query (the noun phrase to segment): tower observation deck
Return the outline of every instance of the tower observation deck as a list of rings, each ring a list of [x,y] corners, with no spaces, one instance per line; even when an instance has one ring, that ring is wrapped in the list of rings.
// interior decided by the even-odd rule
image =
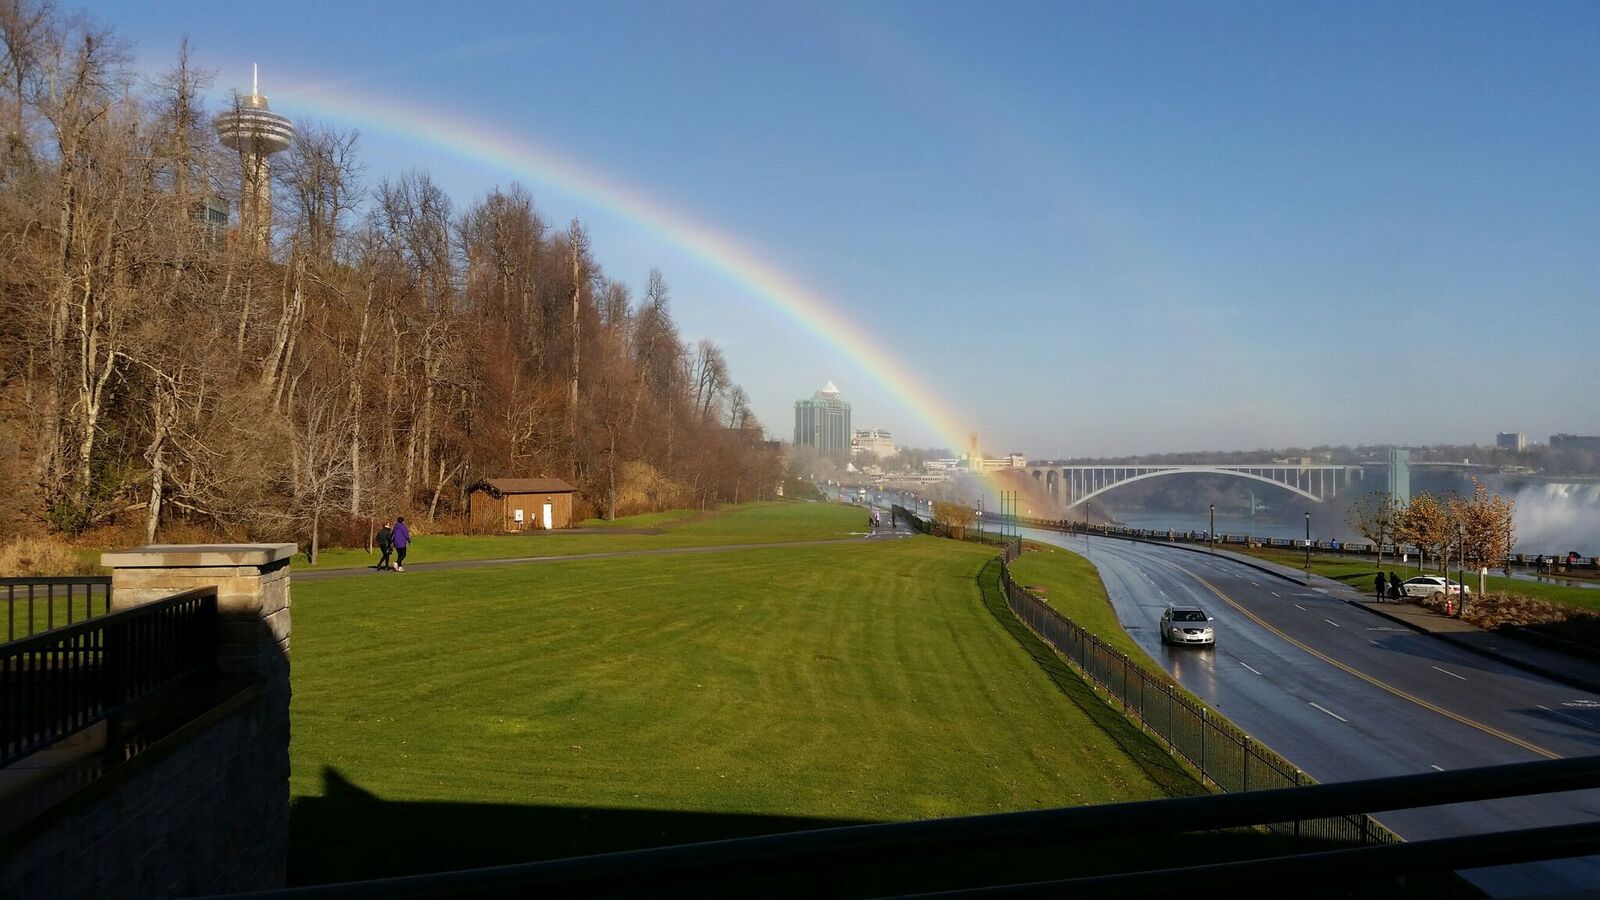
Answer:
[[[233,107],[216,116],[213,123],[222,144],[239,152],[241,166],[241,183],[239,205],[239,232],[242,240],[258,251],[266,248],[270,240],[271,206],[269,156],[289,148],[294,132],[289,118],[270,110],[267,98],[259,93],[258,72],[253,65],[251,94],[236,97]]]

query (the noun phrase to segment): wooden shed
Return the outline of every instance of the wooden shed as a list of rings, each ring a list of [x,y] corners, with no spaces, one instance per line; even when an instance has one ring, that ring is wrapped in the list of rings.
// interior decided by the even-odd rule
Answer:
[[[502,478],[483,480],[474,485],[468,496],[468,516],[475,531],[519,532],[529,530],[565,529],[571,526],[573,487],[559,478]]]

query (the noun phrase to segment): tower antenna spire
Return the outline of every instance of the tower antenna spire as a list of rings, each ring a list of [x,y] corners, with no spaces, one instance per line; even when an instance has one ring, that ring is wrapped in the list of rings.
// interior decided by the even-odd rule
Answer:
[[[252,96],[259,96],[258,71],[258,64],[254,63],[252,65]]]

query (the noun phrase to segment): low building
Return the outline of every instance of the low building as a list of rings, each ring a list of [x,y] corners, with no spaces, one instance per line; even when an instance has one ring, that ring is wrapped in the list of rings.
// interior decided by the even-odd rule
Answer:
[[[897,451],[892,439],[891,433],[886,429],[858,429],[853,431],[851,441],[852,453],[865,454],[877,457],[886,457],[894,455]]]
[[[1563,433],[1551,435],[1549,446],[1554,449],[1579,449],[1595,451],[1600,451],[1600,436],[1590,436]]]
[[[474,531],[505,532],[563,529],[571,526],[574,487],[557,478],[504,478],[483,480],[474,485],[468,495],[468,517]]]

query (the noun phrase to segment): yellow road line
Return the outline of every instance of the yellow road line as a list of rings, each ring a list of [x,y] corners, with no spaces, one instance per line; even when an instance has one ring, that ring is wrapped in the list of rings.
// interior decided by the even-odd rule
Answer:
[[[1347,673],[1393,695],[1479,731],[1550,759],[1561,759],[1560,755],[1508,733],[1441,707],[1358,670],[1313,648],[1294,638],[1252,613],[1205,579],[1179,564],[1173,563],[1175,567],[1197,581],[1230,606],[1266,630],[1303,651]]]

